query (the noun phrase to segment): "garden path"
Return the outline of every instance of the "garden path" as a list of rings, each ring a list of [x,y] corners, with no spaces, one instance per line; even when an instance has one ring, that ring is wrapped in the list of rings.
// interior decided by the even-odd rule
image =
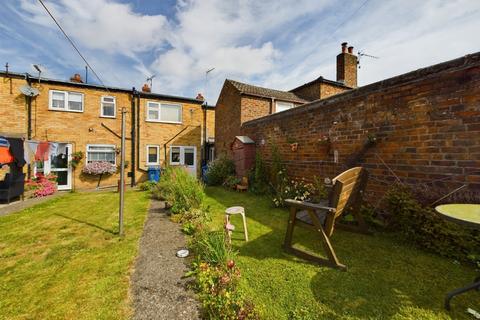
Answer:
[[[170,220],[164,209],[164,203],[152,199],[140,244],[139,254],[137,258],[131,284],[132,296],[134,304],[134,319],[199,319],[199,306],[192,292],[186,288],[186,280],[182,278],[187,270],[184,260],[175,256],[177,250],[185,247],[185,238],[179,229],[179,225]]]

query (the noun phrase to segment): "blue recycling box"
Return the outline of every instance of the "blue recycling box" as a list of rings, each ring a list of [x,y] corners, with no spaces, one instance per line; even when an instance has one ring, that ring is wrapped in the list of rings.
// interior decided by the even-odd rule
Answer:
[[[148,180],[151,181],[158,182],[160,178],[160,171],[161,171],[159,166],[150,166],[147,171],[148,175]]]

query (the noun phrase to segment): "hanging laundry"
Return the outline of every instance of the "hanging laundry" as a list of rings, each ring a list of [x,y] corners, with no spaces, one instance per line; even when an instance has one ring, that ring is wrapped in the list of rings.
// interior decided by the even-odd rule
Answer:
[[[58,143],[57,154],[58,155],[62,154],[66,154],[67,152],[67,144],[65,143]]]
[[[25,165],[24,154],[23,140],[19,138],[7,138],[10,144],[10,151],[13,156],[16,166],[21,168]]]
[[[13,162],[14,159],[9,149],[10,149],[10,144],[8,140],[4,137],[0,137],[0,165],[7,164]]]
[[[36,161],[43,161],[48,160],[49,156],[50,145],[49,142],[45,141],[41,141],[36,149],[35,158]]]
[[[49,153],[51,156],[55,156],[59,154],[61,153],[59,151],[58,153],[58,148],[59,144],[54,142],[50,142],[49,145]]]
[[[24,161],[29,165],[34,154],[31,149],[30,150],[29,144],[27,140],[25,140],[24,143]]]

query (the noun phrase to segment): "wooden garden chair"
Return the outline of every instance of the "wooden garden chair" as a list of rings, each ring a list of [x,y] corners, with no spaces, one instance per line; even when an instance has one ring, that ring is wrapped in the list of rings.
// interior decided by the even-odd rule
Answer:
[[[290,206],[290,212],[284,245],[284,250],[305,259],[328,266],[341,269],[346,270],[346,266],[340,263],[330,242],[330,238],[333,233],[335,225],[340,228],[358,232],[368,234],[368,229],[366,224],[359,212],[363,193],[366,185],[368,175],[365,169],[360,167],[356,167],[348,170],[335,177],[332,182],[333,183],[329,198],[323,203],[316,204],[289,199],[286,200],[287,205]],[[292,245],[292,239],[294,228],[298,224],[305,225],[314,229],[320,235],[328,260],[295,248]],[[347,225],[336,223],[337,219],[343,214],[346,209],[351,209],[351,212],[356,221],[356,225]]]

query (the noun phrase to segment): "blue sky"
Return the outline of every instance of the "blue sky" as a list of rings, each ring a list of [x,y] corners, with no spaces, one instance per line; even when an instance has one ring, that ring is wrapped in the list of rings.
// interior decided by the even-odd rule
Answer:
[[[362,58],[358,84],[363,85],[474,52],[480,51],[480,1],[474,0],[441,1],[375,0],[342,1],[326,0],[200,0],[129,1],[123,0],[57,0],[45,2],[103,80],[107,85],[140,88],[148,76],[156,74],[152,87],[155,92],[193,97],[199,92],[204,93],[210,103],[215,103],[225,77],[258,85],[288,90],[321,76],[335,80],[335,56],[340,52],[340,43],[346,41],[358,49],[381,59]],[[36,73],[31,65],[41,64],[45,76],[67,80],[74,72],[84,74],[84,63],[68,43],[37,0],[3,0],[4,7],[0,16],[0,70],[8,61],[11,71]],[[205,71],[214,67],[206,82]],[[90,71],[89,80],[98,82]]]

